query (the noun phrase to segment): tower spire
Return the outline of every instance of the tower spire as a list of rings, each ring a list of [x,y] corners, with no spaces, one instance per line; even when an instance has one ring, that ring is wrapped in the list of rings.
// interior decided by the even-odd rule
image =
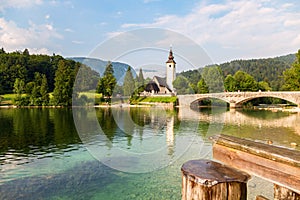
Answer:
[[[170,45],[170,48],[169,55],[168,59],[166,63],[172,63],[176,64],[176,61],[175,63],[174,58],[172,50],[172,45]]]

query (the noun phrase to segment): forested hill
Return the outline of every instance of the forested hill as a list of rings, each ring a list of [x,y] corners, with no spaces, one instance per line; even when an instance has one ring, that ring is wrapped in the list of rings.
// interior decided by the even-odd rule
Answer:
[[[72,57],[68,59],[70,59],[81,63],[90,67],[94,70],[96,71],[102,76],[104,72],[107,65],[108,61],[104,61],[100,59],[83,57]],[[129,66],[128,64],[117,62],[112,62],[113,67],[114,71],[114,75],[120,86],[121,85],[123,84],[124,77]],[[136,75],[135,71],[131,66],[131,71],[133,72],[133,76],[136,77]]]
[[[224,78],[229,74],[233,75],[239,70],[247,73],[254,77],[257,82],[264,81],[268,83],[272,90],[279,90],[283,83],[283,73],[286,69],[291,67],[292,63],[296,60],[296,54],[291,54],[287,55],[273,58],[255,59],[245,60],[236,60],[224,63],[217,65],[210,65],[213,66],[218,66],[221,70],[223,74]],[[188,79],[193,85],[197,85],[197,83],[201,77],[201,72],[203,68],[198,69],[200,70],[191,70],[179,73],[179,75],[182,75]],[[205,67],[210,67],[209,65]]]
[[[259,59],[243,60],[236,60],[229,62],[224,63],[219,65],[219,66],[222,70],[225,78],[228,74],[234,75],[238,70],[239,70],[243,71],[253,76],[257,82],[261,81],[265,81],[269,83],[269,84],[273,90],[278,90],[280,87],[282,83],[282,73],[288,68],[290,68],[292,63],[294,62],[296,58],[295,54],[289,54],[289,55],[272,58]]]

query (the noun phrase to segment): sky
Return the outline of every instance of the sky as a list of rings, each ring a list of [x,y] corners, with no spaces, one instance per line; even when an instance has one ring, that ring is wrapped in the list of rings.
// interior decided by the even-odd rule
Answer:
[[[185,37],[199,45],[211,59],[213,63],[221,63],[237,59],[263,58],[279,56],[297,52],[300,47],[300,0],[191,0],[187,1],[181,0],[84,0],[0,0],[0,45],[8,52],[27,49],[33,54],[58,54],[65,57],[88,56],[100,46],[121,34],[132,31],[145,29],[143,37],[147,38],[149,34],[146,28],[157,28],[169,31]],[[167,50],[171,44],[175,53],[178,42],[174,36],[174,41],[166,41],[164,45]],[[109,48],[109,44],[104,47]]]

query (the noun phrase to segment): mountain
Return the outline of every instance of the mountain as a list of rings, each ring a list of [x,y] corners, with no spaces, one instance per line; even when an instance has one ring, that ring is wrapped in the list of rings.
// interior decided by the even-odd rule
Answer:
[[[90,67],[94,70],[96,71],[102,76],[105,70],[108,61],[104,61],[100,59],[83,57],[70,57],[72,58],[67,58],[81,63],[82,63]],[[122,85],[124,80],[124,77],[129,66],[128,64],[124,63],[116,62],[112,62],[113,67],[114,71],[114,75],[116,78],[119,85]],[[130,66],[131,68],[131,72],[132,72],[134,77],[136,77],[136,74],[134,69]]]

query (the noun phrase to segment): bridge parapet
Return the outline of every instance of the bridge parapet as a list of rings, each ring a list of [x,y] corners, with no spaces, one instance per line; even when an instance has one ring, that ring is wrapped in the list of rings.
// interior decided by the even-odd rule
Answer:
[[[279,91],[275,92],[268,91],[266,92],[232,92],[214,93],[200,94],[178,95],[179,105],[184,107],[189,106],[194,102],[204,99],[210,98],[214,98],[222,100],[230,104],[230,107],[234,108],[235,107],[240,107],[243,103],[256,98],[267,97],[272,97],[282,99],[294,103],[299,107],[300,107],[300,91],[287,92],[283,91]]]

